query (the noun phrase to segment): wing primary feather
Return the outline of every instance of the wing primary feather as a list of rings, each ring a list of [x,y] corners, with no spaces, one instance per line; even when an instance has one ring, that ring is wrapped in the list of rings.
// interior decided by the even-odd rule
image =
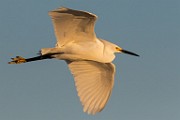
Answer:
[[[81,89],[81,90],[79,90],[78,95],[79,96],[82,103],[84,104],[87,98],[88,99],[88,97],[87,96],[90,96],[92,94],[97,91],[94,91],[94,87],[98,88],[98,85],[95,85],[94,87],[89,87],[85,89]],[[79,92],[82,91],[82,92]],[[94,92],[93,91],[94,91]]]
[[[103,92],[97,97],[96,98],[92,104],[94,104],[92,106],[92,110],[93,114],[94,114],[100,111],[100,110],[104,108],[104,106],[102,107],[100,107],[99,103],[100,105],[103,101],[104,100],[108,101],[108,99],[105,99],[106,97],[109,93],[110,90],[111,92],[111,88],[110,87],[112,86],[103,85]]]
[[[90,96],[94,95],[96,93],[99,91],[99,89],[101,89],[101,86],[97,85],[92,87],[92,88],[87,90],[87,91],[81,92],[87,95],[87,96],[84,96],[84,99],[82,99],[82,101],[83,103],[86,103],[87,100],[89,99]],[[82,98],[83,98],[83,97]]]
[[[83,102],[85,102],[84,111],[89,113],[90,115],[91,111],[90,106],[92,101],[98,96],[96,95],[99,95],[102,91],[102,86],[99,86],[99,88],[97,88],[93,91],[90,93],[89,97],[86,98],[86,101]]]
[[[106,91],[103,90],[106,88],[102,87],[101,89],[96,95],[89,106],[89,111],[88,112],[93,114],[97,113],[97,110],[95,109],[94,108],[98,101],[102,99],[103,99],[103,97]]]

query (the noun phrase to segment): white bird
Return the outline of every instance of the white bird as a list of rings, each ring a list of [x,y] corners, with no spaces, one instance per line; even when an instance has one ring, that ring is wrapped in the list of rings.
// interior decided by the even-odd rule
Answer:
[[[102,111],[106,104],[111,94],[114,82],[115,66],[112,62],[115,57],[115,53],[126,53],[131,55],[140,56],[132,52],[127,51],[116,45],[105,40],[96,37],[96,35],[94,31],[95,23],[97,16],[91,13],[84,11],[75,10],[67,8],[62,7],[55,10],[49,12],[53,22],[55,34],[57,41],[55,48],[42,48],[40,52],[40,56],[25,59],[25,58],[18,56],[16,58],[12,58],[12,61],[8,64],[17,64],[29,62],[39,60],[55,58],[60,60],[64,60],[66,61],[71,72],[74,77],[76,88],[81,102],[83,106],[83,111],[89,114],[95,114],[98,112]]]

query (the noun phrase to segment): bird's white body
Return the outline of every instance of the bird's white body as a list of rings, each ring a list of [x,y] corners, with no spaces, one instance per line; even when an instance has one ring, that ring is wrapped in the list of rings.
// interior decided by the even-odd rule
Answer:
[[[114,44],[104,40],[95,39],[97,40],[87,41],[83,42],[85,41],[74,42],[72,41],[63,46],[62,47],[57,45],[55,48],[45,48],[41,49],[41,55],[50,54],[54,53],[56,55],[52,55],[57,59],[64,60],[72,60],[70,61],[79,60],[90,60],[99,62],[104,63],[110,63],[114,60],[115,56],[114,54],[115,48],[116,47],[112,47],[113,45],[116,46]],[[56,54],[56,53],[60,53],[61,54]],[[108,44],[109,46],[106,45]],[[111,44],[112,46],[110,46]]]
[[[11,59],[14,60],[8,63],[11,64],[17,64],[39,60],[53,58],[66,61],[70,70],[74,77],[76,88],[85,112],[87,112],[90,114],[95,114],[101,111],[105,106],[111,94],[114,82],[115,68],[114,64],[110,62],[114,60],[116,52],[121,53],[121,52],[133,55],[138,56],[137,54],[124,50],[116,45],[105,40],[100,39],[96,37],[94,30],[95,23],[97,16],[91,13],[83,11],[69,9],[63,7],[49,12],[53,22],[57,43],[55,48],[45,48],[41,49],[41,55],[36,57],[25,59],[19,56]]]

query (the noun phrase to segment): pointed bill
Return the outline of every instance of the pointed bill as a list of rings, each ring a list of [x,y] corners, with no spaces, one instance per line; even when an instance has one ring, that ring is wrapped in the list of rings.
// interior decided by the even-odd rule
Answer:
[[[138,56],[139,58],[139,55],[135,53],[122,49],[121,52],[127,54],[135,56]]]

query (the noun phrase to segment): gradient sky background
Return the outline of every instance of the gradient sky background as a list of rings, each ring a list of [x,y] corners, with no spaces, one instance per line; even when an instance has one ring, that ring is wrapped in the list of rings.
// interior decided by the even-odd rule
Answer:
[[[180,120],[180,56],[179,52],[180,46],[180,0],[88,0],[28,0],[1,0],[0,3],[0,89],[0,120]],[[75,89],[73,78],[64,61],[52,60],[48,60],[17,65],[8,65],[10,58],[19,55],[26,57],[36,56],[41,47],[53,47],[56,41],[51,20],[47,12],[61,6],[63,6],[75,9],[84,10],[94,13],[99,17],[95,28],[97,36],[117,44],[123,48],[141,54],[140,58],[122,54],[118,54],[114,62],[116,65],[116,72],[114,89],[107,105],[103,111],[94,116],[83,113],[81,105]]]

